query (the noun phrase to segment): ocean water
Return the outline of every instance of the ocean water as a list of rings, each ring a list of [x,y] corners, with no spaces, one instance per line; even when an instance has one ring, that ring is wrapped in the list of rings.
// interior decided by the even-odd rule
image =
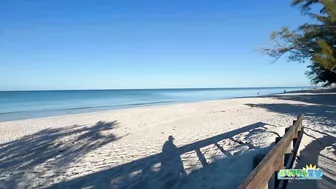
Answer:
[[[150,106],[164,104],[191,102],[225,99],[238,97],[257,96],[257,92],[260,95],[265,95],[284,92],[284,90],[289,91],[300,90],[310,88],[308,87],[270,87],[268,88],[229,88],[207,89],[148,89],[126,90],[87,90],[41,91],[0,91],[0,121],[6,121],[42,117],[91,112],[127,108],[143,106]]]

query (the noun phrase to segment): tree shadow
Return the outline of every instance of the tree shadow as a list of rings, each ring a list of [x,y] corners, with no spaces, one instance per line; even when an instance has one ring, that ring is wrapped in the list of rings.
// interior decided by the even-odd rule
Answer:
[[[304,124],[305,130],[304,137],[310,137],[313,139],[300,153],[296,168],[300,169],[304,167],[308,164],[315,164],[325,172],[323,179],[318,181],[306,181],[290,181],[288,187],[289,188],[320,188],[327,189],[336,188],[336,173],[335,175],[336,167],[336,161],[335,146],[336,140],[335,136],[336,116],[336,89],[325,89],[327,90],[307,91],[303,94],[294,92],[290,94],[270,96],[277,100],[287,100],[291,103],[281,102],[282,103],[257,104],[245,104],[254,108],[260,108],[286,115],[296,116],[303,113],[309,124]],[[332,148],[326,151],[328,152],[323,151],[328,148]],[[326,155],[322,153],[329,153]],[[334,151],[331,154],[330,151]]]
[[[98,121],[94,126],[77,125],[59,128],[49,129],[45,129],[33,134],[25,136],[17,140],[5,143],[0,145],[0,189],[3,185],[6,188],[26,188],[37,178],[42,178],[43,182],[37,185],[42,186],[51,181],[48,179],[64,173],[71,162],[79,161],[84,155],[106,144],[119,139],[121,137],[116,137],[111,131],[118,125],[117,121],[109,122]]]
[[[304,94],[299,94],[301,93],[296,94],[294,93],[286,95],[274,95],[270,97],[279,100],[284,100],[293,101],[290,103],[273,103],[265,104],[267,103],[261,104],[245,104],[254,108],[261,108],[266,109],[270,111],[288,115],[295,116],[295,117],[300,114],[304,114],[306,118],[308,118],[317,123],[320,123],[330,127],[336,126],[336,89],[329,89],[322,92],[320,91],[316,91],[312,93]],[[299,103],[292,103],[297,102]]]
[[[226,150],[220,145],[223,140],[229,140],[235,136],[267,125],[261,121],[253,124],[212,137],[202,140],[177,148],[173,142],[173,136],[170,136],[163,146],[162,153],[157,154],[146,157],[105,170],[70,180],[65,181],[46,187],[51,189],[62,188],[105,188],[122,189],[126,188],[131,189],[142,189],[151,188],[155,189],[182,188],[187,188],[203,181],[211,175],[221,180],[226,179],[232,183],[232,179],[236,181],[233,184],[233,188],[237,187],[249,173],[252,169],[252,155],[262,150],[269,150],[269,148],[255,148],[246,150],[251,153],[243,153],[238,155]],[[201,163],[201,168],[194,167],[191,172],[187,175],[183,164],[186,163],[191,156],[190,154],[195,154]],[[209,146],[220,147],[217,152],[222,153],[221,159],[217,156],[205,157],[205,153],[200,150]],[[249,146],[245,143],[242,143],[237,146]],[[180,156],[187,156],[183,162]],[[231,174],[236,169],[235,175]],[[259,132],[268,132],[264,130]],[[223,188],[221,185],[217,187]],[[242,170],[237,170],[238,167]],[[220,182],[223,184],[227,182]]]

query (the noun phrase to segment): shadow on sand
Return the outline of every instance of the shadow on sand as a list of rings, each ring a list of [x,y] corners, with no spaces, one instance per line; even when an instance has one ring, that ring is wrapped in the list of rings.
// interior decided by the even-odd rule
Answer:
[[[256,107],[266,109],[273,112],[295,116],[303,114],[307,117],[309,117],[315,122],[326,125],[332,127],[336,125],[336,89],[327,89],[329,90],[318,91],[308,94],[300,95],[302,94],[298,94],[276,95],[270,97],[280,100],[287,100],[300,102],[296,104],[282,103],[260,104],[245,104],[251,107]],[[308,104],[301,104],[303,103],[310,103]]]
[[[35,178],[44,177],[46,172],[39,171],[39,167],[47,168],[47,172],[49,171],[56,174],[61,174],[65,172],[65,167],[67,167],[69,163],[77,161],[86,154],[106,144],[119,139],[111,132],[118,123],[116,121],[110,122],[103,122],[101,121],[90,127],[78,125],[53,129],[46,129],[31,135],[24,136],[20,139],[0,145],[0,188],[22,188]],[[48,183],[48,179],[45,179],[45,183],[39,183],[42,186]],[[75,135],[77,137],[68,137],[71,135]],[[26,174],[30,174],[29,179],[28,179]],[[7,173],[10,175],[3,175]]]
[[[289,189],[299,188],[316,189],[332,189],[336,188],[336,161],[335,146],[336,140],[335,136],[336,134],[335,130],[336,122],[336,89],[329,89],[325,90],[320,90],[314,91],[309,94],[294,94],[296,93],[285,95],[275,95],[271,97],[275,99],[295,101],[299,103],[295,104],[291,103],[254,104],[245,104],[252,107],[262,108],[274,112],[280,113],[282,114],[295,116],[301,114],[305,114],[305,119],[309,119],[314,125],[304,125],[306,131],[304,137],[312,137],[313,141],[306,146],[300,153],[300,157],[295,168],[300,169],[309,164],[317,165],[317,167],[322,169],[325,174],[322,180],[318,181],[291,181],[288,186]],[[329,147],[329,152],[327,156],[322,154],[328,152],[322,152]],[[323,137],[315,137],[308,133],[315,133]],[[301,104],[305,102],[310,104]]]
[[[319,168],[323,170],[323,174],[322,180],[297,180],[289,182],[288,188],[291,189],[297,188],[318,189],[332,189],[336,188],[336,182],[334,179],[336,176],[336,153],[335,155],[336,148],[335,143],[336,145],[336,138],[329,135],[325,135],[321,138],[316,139],[307,145],[300,153],[299,160],[295,167],[297,169],[301,169],[307,165],[315,165]],[[324,155],[323,151],[327,148],[333,148],[333,154],[329,154],[328,156]],[[306,133],[305,134],[309,137],[313,137]]]
[[[163,144],[162,153],[156,154],[108,169],[84,176],[54,184],[48,187],[53,189],[58,188],[105,188],[122,189],[126,188],[135,189],[142,189],[151,188],[155,189],[182,188],[205,188],[204,183],[213,183],[213,188],[233,188],[237,187],[252,169],[252,158],[254,154],[264,151],[268,151],[271,147],[259,148],[255,148],[243,142],[238,143],[241,146],[247,146],[254,149],[238,155],[229,153],[220,145],[220,141],[226,139],[230,139],[239,134],[264,127],[267,124],[260,122],[248,126],[199,141],[180,147],[175,146],[173,136],[169,136],[168,140]],[[186,153],[195,153],[201,163],[202,167],[197,169],[196,168],[187,175],[180,156]],[[217,159],[213,158],[212,161],[207,161],[207,158],[202,153],[200,149],[210,145],[215,145],[224,157]],[[227,186],[223,179],[231,180]],[[237,171],[237,167],[242,169]],[[234,170],[237,174],[233,175]]]

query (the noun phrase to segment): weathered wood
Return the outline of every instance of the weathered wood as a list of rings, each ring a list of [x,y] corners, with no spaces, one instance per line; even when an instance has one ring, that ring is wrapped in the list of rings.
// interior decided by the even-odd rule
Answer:
[[[301,130],[299,133],[299,135],[295,144],[294,145],[293,151],[292,153],[292,157],[291,155],[285,167],[287,169],[292,169],[294,164],[295,159],[300,146],[301,141],[303,136],[304,131],[302,127]],[[282,180],[279,184],[279,189],[287,188],[286,187],[288,183],[288,180]]]
[[[271,150],[260,163],[251,173],[245,180],[238,188],[239,189],[254,189],[265,188],[273,174],[283,168],[284,166],[283,158],[285,153],[292,141],[295,135],[295,134],[302,125],[301,123],[303,119],[303,115],[300,115],[295,123],[282,138]]]
[[[284,155],[284,165],[287,165],[289,159],[292,154],[292,145],[289,145]],[[286,129],[285,127],[285,134],[288,133],[288,132],[290,128],[291,127],[287,127]],[[294,143],[293,146],[294,148]],[[291,142],[292,144],[292,141]]]
[[[291,127],[287,127],[286,129],[285,127],[285,133],[287,133]],[[292,123],[295,124],[295,121]]]
[[[303,119],[299,121],[300,120],[299,119],[301,116],[302,115],[298,116],[297,121],[298,119],[299,123],[298,130],[298,132],[300,132],[302,128],[302,125]],[[294,124],[293,123],[293,125],[294,125]]]
[[[301,130],[299,133],[299,135],[295,144],[294,143],[293,153],[292,151],[293,156],[291,156],[291,158],[287,164],[286,167],[287,168],[289,169],[292,168],[293,165],[297,154],[299,149],[300,145],[303,135],[304,131],[302,127]]]
[[[296,131],[294,135],[294,138],[297,138],[298,134],[298,131]],[[296,121],[297,120],[293,120],[293,125],[295,125]]]
[[[256,168],[266,155],[267,154],[257,154],[257,155],[253,157],[253,169]],[[268,183],[267,183],[263,189],[268,189]]]
[[[280,181],[277,176],[278,171],[277,171],[273,174],[274,176],[274,187],[275,189],[279,187],[278,186],[280,182]],[[284,156],[280,156],[278,159],[279,163],[278,161],[278,164],[282,164],[283,167],[284,163]],[[281,141],[282,137],[276,137],[275,141],[275,145],[276,144]],[[285,132],[286,134],[286,131]]]
[[[297,141],[299,131],[296,131],[294,134],[294,136],[292,140],[293,149],[294,149],[296,141]],[[295,124],[296,120],[294,120],[293,122],[293,126]],[[298,127],[298,129],[299,129],[299,128]]]
[[[298,132],[300,132],[302,129],[302,122],[303,121],[299,122]]]

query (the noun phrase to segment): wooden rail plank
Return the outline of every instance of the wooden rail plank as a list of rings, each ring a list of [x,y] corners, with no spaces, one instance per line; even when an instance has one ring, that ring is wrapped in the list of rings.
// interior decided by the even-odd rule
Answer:
[[[293,138],[296,138],[298,130],[301,130],[302,121],[303,119],[303,115],[300,115],[297,120],[283,137],[271,150],[260,163],[251,173],[245,180],[237,189],[260,189],[265,188],[273,174],[283,168],[284,168],[284,155],[291,143]]]
[[[295,144],[294,143],[294,147],[293,150],[292,155],[287,163],[288,164],[284,167],[287,169],[292,169],[293,167],[294,162],[298,151],[300,146],[301,140],[303,136],[304,131],[302,127],[301,130],[298,135],[298,137]],[[282,180],[279,184],[279,189],[283,189],[287,187],[288,181],[289,180]]]

